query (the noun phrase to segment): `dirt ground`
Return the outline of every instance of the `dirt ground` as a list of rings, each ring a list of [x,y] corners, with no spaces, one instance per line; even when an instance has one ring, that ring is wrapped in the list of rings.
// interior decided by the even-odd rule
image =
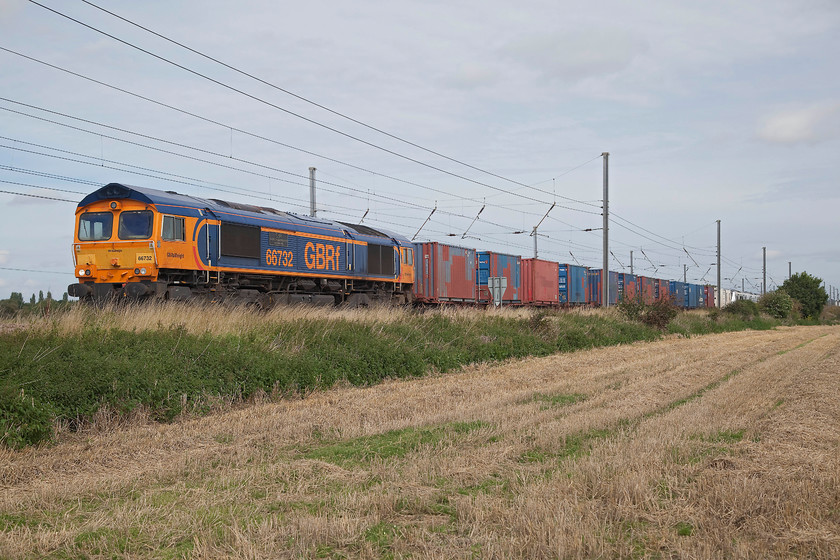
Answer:
[[[137,420],[116,427],[104,416],[94,430],[79,434],[61,434],[56,445],[18,452],[0,451],[0,558],[28,558],[840,558],[840,327],[798,327],[666,340],[465,369],[458,373],[360,388],[346,387],[162,426]]]

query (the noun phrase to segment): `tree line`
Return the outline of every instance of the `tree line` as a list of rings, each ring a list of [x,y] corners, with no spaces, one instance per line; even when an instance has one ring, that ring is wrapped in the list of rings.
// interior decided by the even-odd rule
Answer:
[[[9,298],[0,300],[0,317],[8,317],[13,316],[19,313],[34,312],[40,312],[64,308],[72,304],[69,300],[67,292],[64,292],[61,299],[55,300],[49,290],[45,295],[41,289],[37,296],[33,293],[27,303],[22,292],[12,292]]]

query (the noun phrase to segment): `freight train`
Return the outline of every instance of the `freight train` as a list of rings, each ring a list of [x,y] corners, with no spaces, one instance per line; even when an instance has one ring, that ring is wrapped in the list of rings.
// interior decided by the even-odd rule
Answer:
[[[83,301],[107,301],[115,298],[185,300],[239,301],[262,307],[292,303],[362,306],[374,303],[407,304],[489,304],[494,301],[489,284],[491,278],[505,278],[506,286],[501,296],[501,304],[555,307],[581,305],[601,305],[602,270],[431,242],[413,243],[405,236],[364,225],[340,222],[282,212],[272,208],[190,196],[167,191],[110,183],[86,196],[77,206],[73,254],[77,282],[68,286],[68,294]],[[612,272],[608,273],[610,303],[637,296],[647,303],[666,298],[683,308],[713,307],[713,287]]]

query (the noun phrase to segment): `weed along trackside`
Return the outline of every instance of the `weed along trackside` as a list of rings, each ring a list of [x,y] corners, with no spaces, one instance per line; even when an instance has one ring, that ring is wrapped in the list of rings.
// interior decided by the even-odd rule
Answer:
[[[469,365],[657,338],[659,332],[619,318],[589,313],[535,314],[527,310],[502,311],[450,310],[421,313],[395,308],[341,311],[291,306],[260,315],[247,308],[231,308],[220,314],[219,307],[171,304],[118,306],[104,309],[78,307],[66,314],[38,320],[1,334],[0,359],[4,436],[6,446],[21,447],[50,437],[53,420],[73,430],[101,415],[124,418],[137,413],[156,421],[170,421],[181,414],[198,414],[266,396],[301,395],[345,383],[360,386],[376,384],[390,378],[419,377],[433,372],[444,373]]]
[[[156,310],[81,310],[82,315],[31,324],[4,335],[2,379],[28,384],[9,395],[26,412],[64,419],[52,442],[0,450],[0,558],[40,558],[741,558],[840,557],[839,485],[840,407],[840,326],[820,326],[667,337],[615,315],[596,313],[555,314],[454,312],[415,313],[390,309],[351,313],[297,308],[258,316],[234,310],[207,321],[207,310],[170,306]],[[111,374],[71,392],[72,382],[36,396],[37,380],[61,370],[50,365],[73,359],[93,371],[99,365]],[[84,400],[86,407],[62,409],[60,394],[85,395],[91,386],[109,398]],[[103,362],[136,368],[135,376],[116,377],[121,368]],[[278,378],[279,364],[297,368],[288,378]],[[170,378],[158,373],[173,366],[179,375]],[[94,354],[96,344],[110,353]]]

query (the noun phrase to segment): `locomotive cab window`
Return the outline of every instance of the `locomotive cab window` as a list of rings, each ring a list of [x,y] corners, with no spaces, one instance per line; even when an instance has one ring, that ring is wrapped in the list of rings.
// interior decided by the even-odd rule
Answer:
[[[409,248],[403,248],[402,251],[402,263],[408,265],[412,264],[414,259],[413,253],[413,249]]]
[[[166,241],[185,241],[185,222],[183,217],[178,217],[165,215],[163,216],[162,235],[162,239]]]
[[[119,240],[130,240],[147,239],[151,237],[153,224],[153,213],[150,211],[125,211],[120,214],[118,233]]]
[[[113,214],[109,212],[87,212],[80,215],[78,235],[80,241],[101,241],[110,239],[112,234]]]

